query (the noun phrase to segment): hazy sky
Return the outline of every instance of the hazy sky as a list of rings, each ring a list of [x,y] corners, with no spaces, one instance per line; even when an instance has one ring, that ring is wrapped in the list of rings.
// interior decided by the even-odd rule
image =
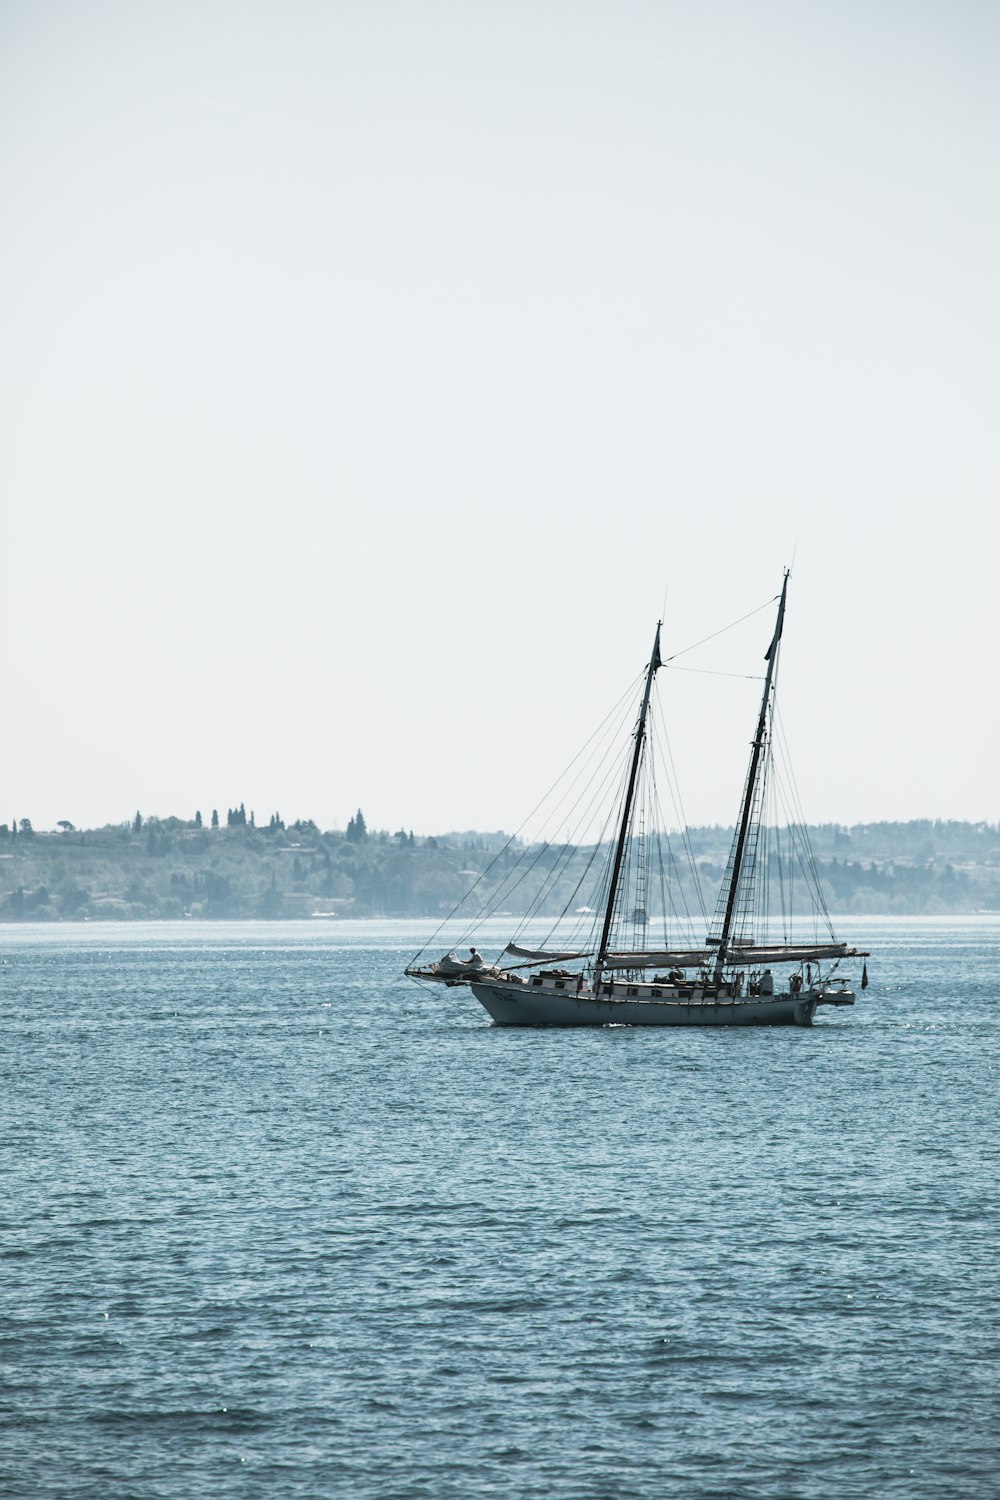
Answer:
[[[584,3],[308,3],[5,0],[0,9],[0,375],[3,381],[0,818],[84,824],[234,805],[341,826],[359,804],[373,826],[514,828],[646,659],[661,611],[666,655],[774,596],[794,555],[782,667],[782,712],[806,812],[815,821],[921,817],[1000,818],[997,685],[1000,464],[1000,7],[991,3]],[[677,673],[674,748],[691,821],[733,821],[753,722],[745,683]],[[763,615],[708,654],[705,666],[757,672],[771,626]]]

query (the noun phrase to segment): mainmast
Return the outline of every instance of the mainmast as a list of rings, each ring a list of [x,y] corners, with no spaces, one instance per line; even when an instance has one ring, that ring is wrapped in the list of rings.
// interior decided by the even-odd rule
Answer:
[[[779,643],[781,638],[789,573],[786,568],[778,609],[774,634],[765,658],[768,663],[756,733],[754,741],[734,852],[732,871],[721,932],[715,959],[714,978],[717,986],[721,981],[730,938],[747,836],[756,790],[762,754],[766,736],[766,720]]]
[[[607,952],[618,886],[630,822],[636,782],[643,748],[650,696],[655,673],[662,663],[660,655],[660,631],[662,622],[658,622],[653,651],[648,667],[642,703],[634,735],[634,748],[619,834],[616,847],[606,908],[593,979],[593,990],[597,993]]]

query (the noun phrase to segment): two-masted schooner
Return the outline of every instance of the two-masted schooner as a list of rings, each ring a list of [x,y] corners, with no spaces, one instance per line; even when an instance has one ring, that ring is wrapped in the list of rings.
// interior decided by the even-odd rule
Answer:
[[[488,965],[474,947],[466,960],[451,954],[428,964],[419,953],[406,971],[410,977],[469,988],[497,1024],[524,1026],[659,1026],[810,1025],[819,1006],[851,1006],[857,997],[839,968],[845,960],[865,960],[869,954],[834,939],[811,850],[800,864],[810,869],[827,931],[797,942],[786,930],[776,936],[760,899],[768,884],[764,792],[771,766],[778,656],[784,621],[789,574],[785,572],[773,633],[765,658],[766,672],[739,815],[714,920],[703,945],[648,946],[641,941],[648,935],[641,885],[630,884],[624,874],[627,857],[646,836],[636,825],[636,791],[647,750],[651,693],[661,662],[659,624],[630,744],[616,836],[610,850],[605,902],[589,943],[543,949],[510,941],[496,962]],[[631,925],[632,945],[625,947],[622,938]]]

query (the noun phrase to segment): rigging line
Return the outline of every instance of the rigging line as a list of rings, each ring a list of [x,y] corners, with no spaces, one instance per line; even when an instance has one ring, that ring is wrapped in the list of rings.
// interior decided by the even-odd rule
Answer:
[[[673,750],[666,724],[662,722],[658,714],[654,719],[654,734],[659,746],[662,737],[667,750],[666,761],[670,769],[667,779],[670,789],[670,797],[681,831],[681,845],[687,857],[703,921],[708,922],[708,913],[705,909],[705,894],[702,890],[702,879],[694,852],[687,815],[681,793],[681,784],[673,757]]]
[[[613,817],[609,810],[606,818],[577,887],[578,891],[604,849],[604,866],[597,889],[605,888],[610,878],[610,867],[613,851]],[[595,948],[597,941],[597,930],[601,917],[602,902],[598,901],[597,908],[591,908],[589,925],[581,913],[581,919],[573,930],[582,932],[584,926],[589,926],[590,934],[589,945]]]
[[[748,674],[729,672],[718,670],[673,666],[669,660],[661,665],[666,669],[702,675],[712,675],[740,680],[757,681],[764,681],[764,674]]]
[[[600,831],[600,836],[592,848],[589,858],[579,876],[575,886],[571,892],[562,911],[556,919],[547,937],[541,946],[545,946],[565,919],[570,906],[579,892],[593,865],[610,820],[606,818],[604,826]],[[599,797],[603,799],[605,787],[612,777],[607,775],[603,784],[596,788],[589,804],[585,809],[577,828],[572,831],[573,844],[572,849],[573,855],[577,854],[582,846],[577,837],[585,819],[589,820],[595,803]],[[566,863],[568,868],[572,861],[568,859]]]
[[[484,868],[471,887],[463,895],[411,960],[411,966],[415,965],[424,953],[435,944],[441,932],[483,882],[501,858],[515,843],[524,829],[580,759],[590,748],[593,741],[604,732],[610,720],[619,713],[624,703],[633,701],[638,683],[644,680],[645,672],[644,668],[631,682],[566,768],[560,774],[539,800],[532,810]]]
[[[662,846],[662,831],[663,817],[660,803],[657,780],[657,763],[655,737],[651,732],[649,739],[648,767],[649,771],[652,837],[656,855],[659,878],[659,895],[665,948],[667,944],[667,917],[668,885],[665,877]]]
[[[603,764],[596,769],[587,785],[583,788],[577,802],[571,810],[569,816],[579,813],[575,826],[569,830],[571,841],[577,844],[586,841],[584,836],[593,818],[594,808],[604,796],[608,787],[621,775],[621,756],[616,753],[618,748],[617,744],[611,744]],[[584,806],[585,798],[590,791],[590,800]],[[603,773],[601,780],[597,780],[599,773]]]
[[[476,918],[470,931],[470,935],[474,935],[496,912],[500,905],[509,901],[513,894],[532,872],[551,847],[551,842],[544,842],[532,847],[535,851],[533,857],[512,885],[506,886],[506,879],[494,890],[491,905]],[[509,875],[515,875],[523,862],[519,861]]]
[[[565,851],[550,840],[542,840],[527,847],[512,869],[508,870],[493,890],[485,906],[472,920],[468,935],[472,936],[505,905],[509,903],[514,894],[530,877],[536,868],[552,850],[556,851],[553,863],[557,869]],[[525,913],[519,924],[520,928],[534,915],[543,899],[552,870],[544,879],[540,888],[527,897]]]
[[[540,883],[534,893],[528,899],[528,916],[541,916],[553,890],[558,886],[573,855],[573,846],[566,840],[548,841],[541,852],[542,871]],[[535,861],[529,869],[533,868],[540,861]]]
[[[576,804],[570,811],[570,817],[583,808],[571,833],[571,842],[578,843],[592,816],[594,806],[604,799],[608,789],[622,776],[620,755],[616,753],[626,720],[624,718],[617,726],[613,742],[606,747],[604,758],[591,773],[590,778],[579,794]],[[528,908],[517,930],[521,931],[525,923],[536,915],[541,915],[540,909],[551,881],[547,880],[529,903]],[[584,804],[589,791],[591,796],[588,804]],[[607,826],[606,821],[600,835],[605,834]]]
[[[666,666],[681,656],[685,655],[736,627],[772,606],[781,595],[775,595],[745,615],[716,631],[699,641],[663,659],[661,665]]]
[[[635,689],[645,674],[640,674],[606,716],[601,724],[520,826],[513,837],[517,837],[524,832],[533,818],[554,794],[562,781],[567,783],[558,800],[546,813],[545,821],[552,827],[567,801],[580,783],[581,778],[596,761],[596,768],[591,771],[591,777],[597,774],[617,746],[634,711]],[[572,779],[568,778],[578,762],[582,762]],[[573,803],[570,809],[571,816],[577,804]]]
[[[627,855],[622,862],[623,877],[621,894],[616,906],[622,927],[627,928],[631,919],[633,949],[647,946],[650,914],[650,897],[655,893],[651,881],[650,861],[654,850],[658,858],[661,875],[661,913],[666,920],[666,899],[663,891],[661,833],[663,819],[657,786],[655,737],[651,715],[648,732],[643,742],[636,800],[628,832]],[[623,931],[619,941],[623,947],[628,933]]]
[[[669,837],[665,835],[663,841],[666,846],[666,864],[664,868],[662,844],[657,848],[661,864],[661,881],[666,892],[663,898],[665,933],[666,929],[666,908],[668,903],[673,931],[680,934],[691,948],[696,947],[695,925],[681,868]]]
[[[539,917],[544,916],[546,906],[555,895],[562,881],[566,878],[572,878],[572,865],[578,851],[577,846],[569,840],[554,847],[557,852],[530,904],[531,912]],[[550,933],[556,929],[552,927]]]
[[[740,840],[740,824],[736,823],[730,848],[723,884],[719,892],[712,925],[712,935],[721,937],[733,874],[736,870],[737,852]],[[735,888],[733,911],[734,921],[739,923],[740,913],[745,904],[745,874],[748,867],[748,858],[743,857],[739,880]],[[751,788],[753,765],[752,760],[744,779],[740,807],[744,808],[752,794],[753,798],[749,809],[748,832],[753,821],[753,812],[756,802],[758,788]]]
[[[830,937],[835,937],[830,923],[818,870],[812,867],[808,857],[809,852],[800,836],[794,840],[793,847],[795,856],[794,863],[798,865],[810,896],[815,921],[813,930],[818,932],[818,928],[815,924],[822,918]],[[801,829],[792,825],[797,836],[801,833]]]
[[[551,870],[549,876],[543,881],[541,886],[528,901],[523,915],[517,925],[513,940],[515,941],[533,919],[542,915],[541,908],[553,883]],[[603,794],[606,786],[617,778],[621,778],[619,759],[609,755],[605,762],[603,782],[597,787],[591,800],[591,805]],[[505,890],[501,899],[506,901],[531,873],[540,858],[546,852],[548,845],[545,845],[513,884]],[[601,832],[601,839],[607,833],[607,821]],[[554,926],[550,930],[550,935],[555,930]]]
[[[500,886],[496,890],[490,903],[477,916],[468,931],[468,937],[475,936],[483,926],[508,904],[515,891],[529,876],[537,863],[544,855],[550,846],[541,845],[535,859],[522,872],[519,878],[509,887]],[[529,901],[529,907],[533,907],[533,903]]]
[[[665,871],[663,856],[663,843],[660,831],[658,828],[655,833],[655,847],[657,866],[657,873],[659,877],[659,893],[663,939],[663,946],[667,947],[668,927],[668,903],[673,903],[673,894],[670,890]]]
[[[760,872],[754,921],[757,928],[766,936],[768,926],[771,900],[771,865],[772,831],[769,816],[773,801],[773,741],[769,734],[762,761],[759,812],[759,827],[757,837],[757,867]]]
[[[811,845],[803,823],[795,820],[793,808],[789,807],[787,800],[782,800],[788,822],[794,860],[790,856],[790,882],[796,863],[802,875],[811,901],[814,923],[814,933],[818,936],[820,918],[822,918],[829,937],[835,940],[835,934],[829,917],[819,869],[812,852]]]
[[[577,840],[585,830],[587,821],[592,815],[594,805],[604,789],[621,775],[622,747],[627,740],[634,713],[634,701],[629,701],[614,725],[607,725],[603,741],[592,753],[587,767],[583,768],[574,785],[577,792],[576,800],[566,813],[561,811],[568,798],[567,791],[555,812],[561,812],[562,821],[568,827],[567,819],[576,821],[571,835]]]
[[[775,702],[772,712],[772,720],[796,815],[795,820],[801,831],[801,838],[807,857],[818,900],[819,908],[831,938],[836,937],[823,890],[818,864],[802,809],[796,780],[789,752],[783,723]],[[807,874],[807,885],[810,878]]]
[[[673,880],[668,875],[664,865],[662,844],[658,843],[657,850],[660,868],[661,898],[663,909],[664,947],[670,947],[670,932],[668,928],[667,913],[668,905],[673,930],[684,936],[690,946],[694,948],[693,929],[689,913],[686,908],[686,900],[669,840],[667,840],[667,865],[673,872]],[[685,918],[681,915],[675,894],[675,889],[680,891],[681,899],[685,907]]]
[[[798,832],[787,799],[785,788],[778,782],[778,798],[782,812],[786,818],[789,848],[785,859],[787,866],[789,928],[789,941],[791,936],[792,924],[794,917],[793,894],[794,871],[797,861],[801,870],[801,852],[797,836]],[[806,876],[807,890],[811,883]],[[815,899],[813,899],[813,912],[815,917]],[[816,929],[814,923],[814,934]]]
[[[668,890],[670,894],[670,906],[675,928],[684,938],[688,945],[693,949],[699,945],[695,933],[694,917],[688,902],[683,873],[673,847],[668,837],[667,844],[668,867],[672,872],[672,878],[668,877]],[[675,892],[679,892],[682,911],[678,905]],[[704,916],[702,920],[703,931],[706,924]]]
[[[661,733],[666,749],[666,760],[669,767],[668,783],[672,802],[680,825],[682,843],[692,876],[696,896],[703,923],[708,926],[708,916],[699,871],[690,837],[689,827],[680,791],[680,786],[673,757],[672,748],[665,724],[661,725],[659,713],[652,717],[653,731],[659,744]]]
[[[599,847],[603,854],[603,860],[594,890],[594,898],[596,906],[591,924],[591,932],[595,948],[598,941],[598,929],[603,920],[603,916],[606,909],[615,851],[615,833],[620,819],[609,817],[605,830],[609,837],[603,838]]]
[[[694,947],[694,927],[686,895],[669,836],[663,827],[664,822],[658,788],[657,766],[659,753],[659,738],[655,718],[649,742],[649,773],[652,791],[652,801],[655,812],[655,840],[660,879],[660,894],[664,931],[664,947],[669,946],[666,922],[668,902],[676,924],[682,926],[680,913],[675,900],[675,886],[679,889],[687,925],[685,932]],[[668,878],[663,859],[663,846],[666,842],[668,864],[674,869],[674,880]],[[668,775],[667,780],[669,789],[670,780]]]
[[[774,836],[774,841],[776,848],[777,873],[782,929],[782,940],[787,944],[790,940],[790,925],[792,914],[790,899],[786,900],[785,858],[780,826],[775,819]],[[775,802],[780,801],[780,788],[776,788],[774,798]]]
[[[659,875],[659,896],[664,938],[664,946],[666,946],[668,889],[663,865],[662,834],[663,815],[658,792],[656,754],[654,738],[651,733],[649,740],[649,752],[648,756],[650,792],[652,839],[656,855],[656,868]]]
[[[782,746],[786,772],[790,780],[788,791],[792,803],[789,820],[794,825],[796,839],[802,871],[808,885],[817,892],[819,909],[823,914],[827,930],[832,938],[834,933],[823,893],[822,879],[808,830],[794,786],[794,779],[787,753],[787,748]]]
[[[567,860],[568,845],[560,842],[548,844],[546,855],[551,857],[543,859],[541,866],[541,882],[532,900],[532,909],[541,916],[553,890],[558,886]]]
[[[557,920],[556,927],[552,928],[553,933],[560,922],[564,920],[573,902],[576,898],[593,865],[598,853],[599,845],[595,845],[575,887],[568,897],[562,912]],[[583,924],[579,923],[571,930],[575,932],[582,929]],[[591,926],[592,933],[595,927],[592,921]]]
[[[613,837],[608,846],[606,858],[598,894],[600,907],[606,912],[611,891],[611,883],[615,860],[617,840]],[[620,828],[626,800],[627,800],[628,777],[627,768],[622,777],[617,801],[614,807],[614,815],[611,821],[614,829]],[[620,898],[620,886],[616,896]]]
[[[781,846],[780,829],[771,815],[777,795],[772,776],[768,774],[765,799],[762,804],[762,825],[763,895],[758,905],[757,925],[762,934],[769,940],[771,924],[771,893],[776,875],[783,937],[787,942],[787,927],[781,866]],[[769,761],[772,754],[769,746]]]

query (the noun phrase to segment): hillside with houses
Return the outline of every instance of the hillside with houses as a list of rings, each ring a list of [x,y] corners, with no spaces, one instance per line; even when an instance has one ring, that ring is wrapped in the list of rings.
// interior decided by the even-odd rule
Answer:
[[[323,831],[310,819],[286,824],[277,812],[261,823],[241,805],[203,818],[136,816],[121,824],[81,830],[65,819],[53,830],[36,830],[26,817],[0,827],[0,921],[13,922],[178,919],[440,917],[449,914],[488,864],[503,872],[522,852],[521,846],[497,831],[426,835],[370,828],[360,809],[344,831]],[[923,821],[815,827],[808,830],[830,912],[903,915],[1000,911],[1000,829],[997,824]],[[688,838],[704,903],[711,911],[724,871],[733,830],[720,826],[689,829]],[[594,851],[581,848],[546,892],[543,910],[555,916],[572,897],[575,879]],[[526,910],[553,868],[557,850],[538,849],[534,877],[519,890]],[[700,908],[695,875],[677,862],[678,901],[693,912]]]

